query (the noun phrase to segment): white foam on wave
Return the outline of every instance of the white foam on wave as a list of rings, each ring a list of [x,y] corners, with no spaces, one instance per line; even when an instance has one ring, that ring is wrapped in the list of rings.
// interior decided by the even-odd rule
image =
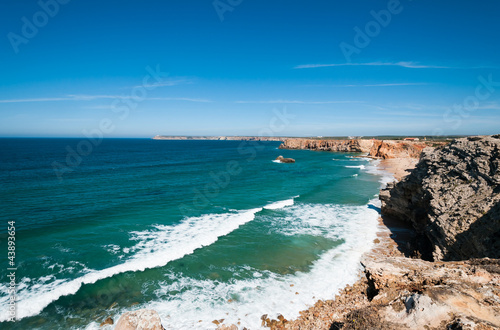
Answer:
[[[366,172],[380,177],[379,182],[381,183],[381,187],[385,187],[387,183],[392,182],[394,179],[394,175],[391,173],[380,168],[381,159],[376,159],[378,160],[372,160],[368,166],[366,168]]]
[[[272,162],[277,163],[284,163],[279,160],[272,160]]]
[[[348,168],[352,168],[365,169],[365,165],[348,165],[344,167]]]
[[[119,246],[115,244],[110,244],[106,245],[102,245],[102,247],[108,251],[108,252],[112,254],[116,254],[120,252],[121,249],[120,246]]]
[[[169,274],[170,281],[165,281],[157,292],[158,299],[135,308],[150,308],[158,311],[165,327],[169,329],[215,329],[213,319],[225,319],[224,324],[236,324],[240,322],[239,328],[245,327],[253,329],[261,329],[261,315],[266,314],[275,319],[279,313],[289,319],[298,317],[300,311],[312,306],[318,299],[330,299],[342,288],[358,280],[361,255],[372,248],[373,241],[376,237],[378,212],[367,205],[359,206],[349,206],[314,204],[298,204],[285,209],[285,215],[281,217],[272,216],[268,217],[276,234],[295,235],[310,235],[326,237],[336,240],[343,239],[344,243],[322,254],[313,264],[309,272],[298,272],[294,274],[282,275],[267,271],[244,268],[255,274],[253,278],[225,283],[211,280],[199,280],[176,274]],[[98,329],[99,324],[93,323],[92,328]],[[176,292],[174,297],[170,292]]]
[[[68,280],[51,278],[43,281],[36,280],[34,284],[17,291],[17,318],[20,319],[38,314],[52,302],[63,296],[74,294],[79,290],[82,285],[95,283],[96,281],[129,271],[143,271],[147,269],[165,266],[169,262],[181,258],[186,255],[193,253],[196,249],[213,244],[221,237],[226,235],[255,218],[255,214],[264,208],[256,208],[237,212],[220,214],[211,214],[188,218],[174,226],[157,225],[150,230],[131,232],[132,239],[139,242],[131,248],[129,252],[136,252],[131,258],[120,264],[101,270],[93,270],[87,269],[87,273],[73,280]],[[290,199],[265,206],[266,208],[270,206],[274,209],[290,205]],[[8,319],[8,310],[4,308],[0,311],[0,322]],[[8,308],[9,295],[0,297],[0,305]],[[6,291],[1,287],[0,292]]]
[[[272,203],[265,206],[264,207],[265,209],[272,210],[284,208],[284,207],[293,205],[294,204],[294,200],[293,198],[291,199],[285,200]]]

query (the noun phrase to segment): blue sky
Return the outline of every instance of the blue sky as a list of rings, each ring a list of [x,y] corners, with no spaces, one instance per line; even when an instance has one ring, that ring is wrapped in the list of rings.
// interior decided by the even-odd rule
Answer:
[[[45,0],[37,1],[7,0],[0,3],[0,136],[82,137],[86,132],[99,130],[103,120],[113,127],[103,132],[104,137],[150,137],[156,135],[256,135],[264,132],[284,136],[483,134],[500,133],[500,1],[429,1],[425,0],[355,1],[186,0],[180,1],[141,1]],[[276,112],[290,114],[285,125],[274,126]],[[151,71],[162,72],[161,79],[144,81]]]

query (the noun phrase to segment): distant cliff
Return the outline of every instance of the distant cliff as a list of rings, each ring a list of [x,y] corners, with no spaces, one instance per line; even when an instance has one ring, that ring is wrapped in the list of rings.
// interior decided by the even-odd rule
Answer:
[[[398,141],[383,141],[375,140],[369,152],[369,156],[376,158],[381,158],[385,159],[394,158],[419,158],[422,152],[427,146],[427,144],[422,142]]]
[[[279,148],[282,149],[305,149],[325,151],[346,152],[368,152],[373,145],[373,141],[371,140],[351,139],[353,140],[318,140],[314,139],[294,138],[290,138],[285,140]]]
[[[379,194],[382,201],[382,213],[411,223],[419,235],[419,251],[425,258],[437,260],[460,260],[485,257],[500,258],[500,135],[493,136],[473,137],[458,139],[441,149],[426,149],[415,169],[399,183],[390,185]]]
[[[381,158],[385,159],[390,158],[419,158],[422,151],[427,145],[425,142],[420,142],[404,141],[364,139],[338,140],[304,139],[305,138],[287,138],[283,142],[279,149],[305,149],[322,151],[343,152],[363,152],[374,158]]]
[[[224,140],[247,141],[283,141],[287,138],[281,137],[277,137],[255,136],[169,136],[157,135],[152,139],[157,140]]]

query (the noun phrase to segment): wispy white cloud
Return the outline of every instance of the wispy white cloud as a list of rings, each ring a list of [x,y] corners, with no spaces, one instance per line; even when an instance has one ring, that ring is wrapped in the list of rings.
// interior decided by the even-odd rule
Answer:
[[[396,116],[409,117],[442,117],[442,114],[432,113],[417,111],[382,111],[377,113],[377,114],[384,115]]]
[[[478,105],[477,110],[500,110],[500,104],[498,103],[488,103],[486,104]]]
[[[69,101],[89,101],[101,99],[111,99],[123,97],[118,95],[68,95],[63,97],[54,97],[38,98],[16,99],[8,99],[0,100],[0,103],[16,103],[37,102],[46,102]]]
[[[146,98],[149,100],[171,101],[184,101],[191,102],[206,103],[210,103],[214,101],[212,101],[208,99],[188,98],[184,98],[178,97],[179,98],[173,97],[153,97],[151,98]]]
[[[428,83],[380,83],[378,84],[354,84],[334,85],[308,85],[306,86],[313,87],[384,87],[405,86],[417,86],[428,85]]]
[[[331,67],[354,66],[394,66],[407,68],[422,69],[436,68],[443,69],[449,69],[454,67],[445,66],[429,65],[424,65],[414,62],[407,62],[401,61],[399,62],[379,62],[357,63],[343,63],[321,64],[311,64],[299,65],[293,68],[296,69],[307,69],[314,68]]]
[[[237,101],[234,103],[243,104],[339,104],[360,103],[366,103],[363,101],[312,101],[292,100],[269,100],[265,101]]]
[[[143,87],[148,88],[167,87],[181,85],[189,84],[193,84],[194,83],[194,79],[190,78],[178,78],[176,79],[163,79],[162,82],[158,83],[141,85],[138,85],[130,87],[125,87],[128,88],[138,88]]]
[[[66,95],[68,96],[60,97],[34,98],[18,99],[8,99],[0,100],[0,103],[16,103],[39,102],[48,102],[71,101],[91,101],[103,99],[131,99],[131,96],[121,95]],[[149,100],[172,101],[179,101],[200,102],[204,103],[211,102],[211,100],[203,99],[191,98],[169,97],[151,97],[145,99]],[[100,107],[103,109],[107,106],[97,106],[94,108]]]
[[[64,101],[69,99],[67,98],[63,98],[59,97],[61,98],[42,98],[22,99],[10,99],[0,100],[0,103],[15,103],[34,102],[43,102],[60,101]]]
[[[409,103],[405,104],[398,104],[376,105],[370,105],[378,110],[387,114],[391,114],[403,116],[417,116],[418,114],[422,114],[422,116],[442,116],[444,112],[453,109],[457,106],[459,107],[463,107],[463,104],[459,103],[445,104],[422,104]],[[500,110],[500,103],[495,101],[484,103],[479,103],[477,107],[471,109],[471,111],[482,110]]]
[[[49,118],[51,119],[47,119],[47,121],[54,122],[64,122],[66,123],[71,122],[89,122],[94,120],[91,118]]]

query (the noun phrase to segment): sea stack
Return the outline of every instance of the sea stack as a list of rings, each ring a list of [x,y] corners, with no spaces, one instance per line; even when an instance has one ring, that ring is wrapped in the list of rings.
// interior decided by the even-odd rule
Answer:
[[[284,157],[280,155],[275,159],[283,163],[295,163],[295,159],[289,158],[284,158]]]

